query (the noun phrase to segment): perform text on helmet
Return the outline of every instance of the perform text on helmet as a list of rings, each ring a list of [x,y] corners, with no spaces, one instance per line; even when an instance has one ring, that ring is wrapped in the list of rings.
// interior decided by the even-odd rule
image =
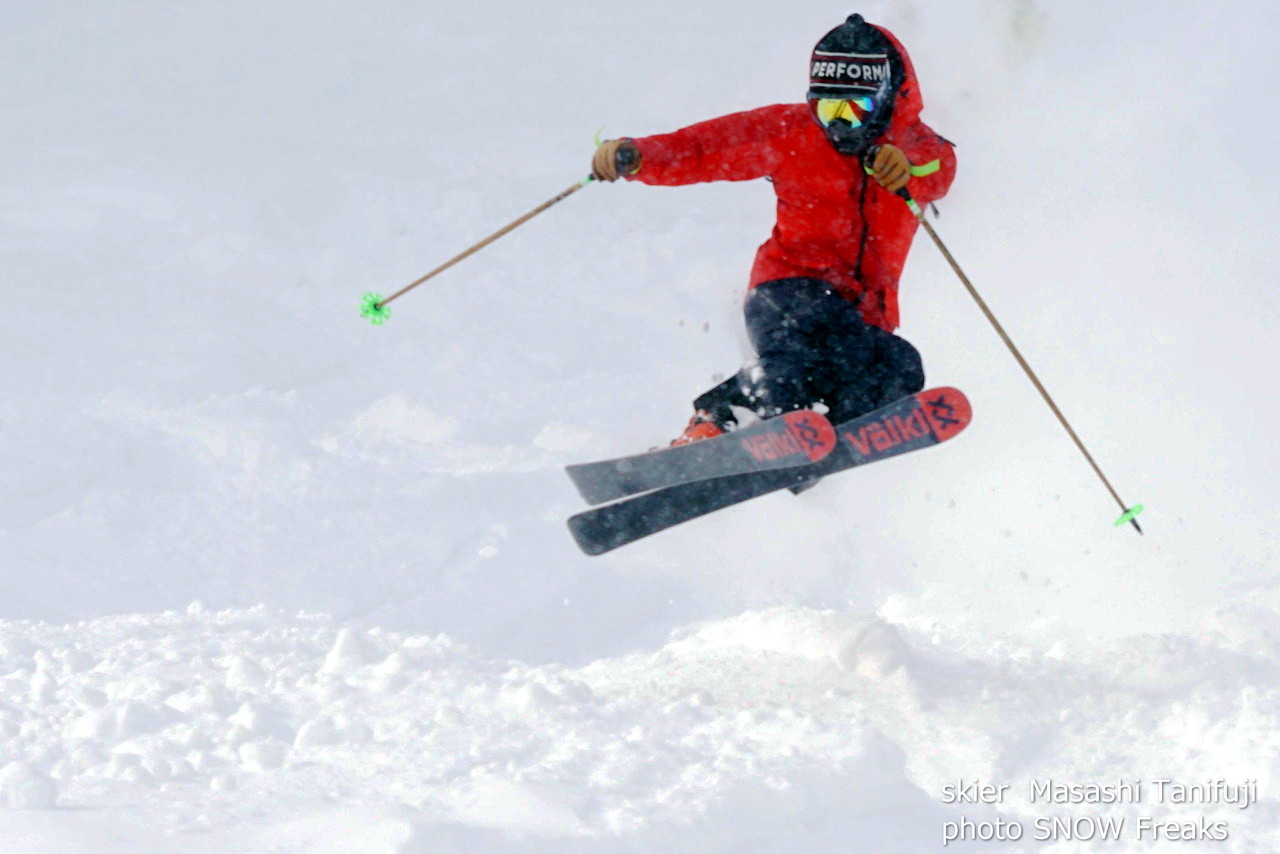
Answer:
[[[846,79],[868,81],[877,83],[886,79],[888,71],[887,65],[874,65],[837,62],[814,61],[811,75],[812,79]]]

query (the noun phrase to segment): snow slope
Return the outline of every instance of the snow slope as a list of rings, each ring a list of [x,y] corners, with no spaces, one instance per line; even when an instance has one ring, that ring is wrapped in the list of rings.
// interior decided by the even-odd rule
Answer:
[[[931,382],[961,386],[975,403],[976,423],[955,445],[830,480],[801,498],[773,496],[595,560],[577,554],[561,521],[580,506],[560,466],[654,445],[680,429],[691,397],[744,359],[739,305],[753,250],[772,224],[767,184],[590,187],[399,303],[389,326],[373,329],[354,314],[363,290],[388,292],[582,177],[595,133],[640,135],[799,95],[811,43],[851,9],[663,0],[644,6],[431,3],[170,4],[128,0],[101,7],[55,2],[9,8],[0,41],[0,225],[0,384],[0,785],[14,810],[0,815],[0,850],[127,850],[318,850],[352,833],[390,851],[489,850],[659,850],[835,849],[852,836],[879,836],[886,851],[940,822],[939,780],[966,775],[1270,776],[1274,761],[1275,527],[1273,422],[1275,170],[1275,4],[1128,3],[1118,7],[1044,0],[870,1],[859,10],[907,43],[924,85],[926,121],[959,144],[960,175],[936,225],[1128,500],[1147,503],[1147,538],[1109,528],[1116,510],[934,250],[922,237],[903,278],[903,333],[923,351]],[[1276,801],[1263,785],[1264,802],[1236,817],[1226,851],[1267,850]],[[870,626],[907,664],[870,674],[840,651],[857,626]],[[325,671],[341,630],[370,660]],[[293,746],[307,722],[319,720],[323,744]]]
[[[123,851],[632,851],[933,851],[949,813],[936,796],[959,776],[996,779],[1028,773],[1082,781],[1132,777],[1134,767],[1199,782],[1207,753],[1222,773],[1272,784],[1278,771],[1280,645],[1257,643],[1276,618],[1274,591],[1266,612],[1231,614],[1217,634],[1075,644],[1033,651],[954,636],[944,628],[795,606],[760,610],[683,631],[656,649],[571,667],[491,659],[447,637],[340,628],[331,618],[257,610],[210,612],[197,604],[178,612],[105,618],[63,626],[11,622],[2,637],[5,710],[0,716],[0,747],[23,759],[0,768],[0,800],[20,811],[0,814],[0,835],[28,835],[24,852],[96,850],[93,840],[110,833]],[[1257,851],[1280,843],[1278,806],[1274,795],[1244,811],[1224,804],[1203,811]],[[1028,824],[1044,811],[1022,796],[998,811]],[[21,813],[60,805],[85,807],[70,814]],[[1149,851],[1151,842],[1129,841],[1110,850]],[[1154,814],[1182,818],[1175,807]]]

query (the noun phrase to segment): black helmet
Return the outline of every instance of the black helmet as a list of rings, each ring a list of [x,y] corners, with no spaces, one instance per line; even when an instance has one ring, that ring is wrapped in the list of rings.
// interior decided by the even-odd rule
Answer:
[[[827,137],[834,147],[843,154],[859,155],[887,129],[892,115],[894,98],[905,79],[904,64],[893,42],[877,28],[865,22],[861,15],[853,14],[844,23],[827,33],[815,46],[810,62],[810,84],[807,96],[812,105],[821,99],[870,99],[871,107],[859,124],[840,118],[823,124]]]

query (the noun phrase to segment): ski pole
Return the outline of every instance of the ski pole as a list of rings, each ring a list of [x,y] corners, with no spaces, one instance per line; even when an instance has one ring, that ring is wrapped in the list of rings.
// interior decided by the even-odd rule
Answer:
[[[1123,512],[1114,525],[1118,527],[1128,521],[1141,535],[1143,532],[1135,517],[1145,509],[1141,504],[1129,506],[1124,502],[1036,374],[975,287],[963,271],[909,192],[904,188],[897,191],[923,226],[1013,356]]]
[[[539,214],[554,206],[593,181],[593,177],[588,176],[437,267],[399,290],[388,297],[384,298],[379,294],[371,292],[364,294],[361,301],[361,315],[377,326],[389,320],[390,312],[386,306],[394,300],[482,249]]]

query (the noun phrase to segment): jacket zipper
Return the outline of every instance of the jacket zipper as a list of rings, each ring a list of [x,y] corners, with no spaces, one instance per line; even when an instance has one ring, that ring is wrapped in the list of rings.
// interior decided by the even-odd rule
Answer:
[[[863,171],[862,178],[862,183],[858,201],[858,213],[862,231],[860,237],[859,248],[855,270],[855,279],[861,284],[863,283],[862,270],[863,256],[867,238],[868,226],[865,214],[865,205],[868,183],[868,177]]]

